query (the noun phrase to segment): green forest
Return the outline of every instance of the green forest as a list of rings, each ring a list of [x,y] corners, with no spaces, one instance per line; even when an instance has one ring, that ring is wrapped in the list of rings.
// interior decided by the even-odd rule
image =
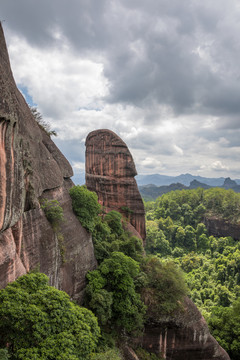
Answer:
[[[122,360],[121,345],[142,333],[145,323],[152,317],[160,319],[162,315],[170,315],[179,310],[182,301],[187,292],[183,273],[173,261],[166,262],[155,256],[145,256],[142,241],[129,233],[126,229],[127,218],[115,211],[107,212],[99,205],[97,195],[89,190],[84,186],[74,186],[70,191],[73,209],[77,217],[86,230],[92,233],[96,257],[99,265],[97,269],[88,272],[84,303],[82,307],[72,301],[66,293],[49,286],[47,276],[37,271],[33,271],[19,278],[0,291],[0,334],[5,334],[0,337],[0,359],[27,360]],[[60,239],[62,263],[65,263],[64,252],[64,241],[60,229],[61,222],[64,222],[63,211],[59,203],[55,200],[41,199],[41,206],[56,235]],[[155,360],[161,358],[138,347],[135,350],[140,360]]]
[[[240,195],[231,190],[226,190],[219,188],[213,188],[206,190],[199,188],[194,190],[179,190],[170,192],[161,196],[155,201],[145,203],[147,226],[147,242],[146,249],[147,253],[155,255],[163,261],[173,260],[184,272],[190,298],[194,301],[207,321],[213,335],[221,345],[229,354],[232,360],[240,359],[240,240],[229,237],[215,237],[209,235],[204,224],[204,218],[209,217],[226,221],[230,224],[240,224]]]
[[[198,307],[206,319],[213,335],[228,352],[232,360],[239,360],[240,348],[240,299],[240,242],[230,237],[215,238],[209,235],[203,221],[205,216],[213,216],[237,224],[240,218],[240,195],[221,189],[173,191],[160,197],[154,202],[146,202],[147,235],[145,252],[141,240],[127,231],[127,218],[116,211],[107,212],[99,205],[97,195],[83,186],[74,186],[70,191],[73,209],[77,217],[86,230],[92,233],[95,253],[99,265],[97,269],[88,272],[84,303],[82,307],[72,301],[67,294],[48,285],[48,277],[36,270],[19,278],[0,291],[0,333],[4,334],[0,339],[0,359],[49,360],[109,360],[122,360],[121,344],[141,334],[146,323],[152,319],[160,319],[167,315],[171,316],[182,310],[181,305],[184,298],[187,294]],[[61,254],[64,264],[64,242],[60,230],[60,223],[64,221],[62,208],[56,200],[43,200],[41,205],[50,224],[62,243]],[[136,346],[134,349],[140,360],[155,360],[160,358]]]

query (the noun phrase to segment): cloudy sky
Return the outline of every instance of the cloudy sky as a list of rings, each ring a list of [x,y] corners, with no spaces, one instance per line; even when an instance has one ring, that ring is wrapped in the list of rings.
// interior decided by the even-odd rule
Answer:
[[[90,131],[101,128],[111,129],[125,141],[133,155],[139,174],[154,174],[177,175],[188,172],[194,175],[240,178],[240,4],[237,0],[60,0],[0,0],[0,19],[3,24],[15,80],[29,102],[36,105],[43,116],[59,134],[54,140],[71,163],[76,174],[84,171],[85,138]]]

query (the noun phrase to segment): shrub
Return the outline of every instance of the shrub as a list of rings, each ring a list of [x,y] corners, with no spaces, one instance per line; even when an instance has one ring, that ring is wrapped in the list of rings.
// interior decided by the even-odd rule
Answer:
[[[89,232],[93,232],[97,218],[101,208],[100,204],[98,203],[98,199],[97,194],[88,190],[86,186],[77,185],[73,187],[68,191],[72,199],[72,204],[73,210],[83,227],[85,227]]]
[[[8,353],[8,350],[6,349],[0,349],[0,360],[8,360],[10,357]]]
[[[145,350],[141,348],[138,348],[135,352],[137,355],[139,359],[140,360],[161,360],[161,359],[163,360],[163,358],[155,355],[154,353],[150,353]]]
[[[42,199],[41,202],[41,208],[43,209],[46,216],[48,220],[52,225],[55,230],[57,230],[62,222],[64,221],[63,210],[58,201],[56,200],[52,200]]]
[[[124,231],[123,229],[121,219],[122,221],[122,215],[118,212],[114,210],[112,210],[105,215],[104,220],[108,225],[114,234],[118,235],[118,236],[122,235]]]
[[[49,137],[53,136],[57,136],[57,132],[56,131],[51,129],[51,125],[46,121],[43,119],[41,114],[36,107],[31,107],[29,104],[29,107],[33,116],[36,121],[38,125]]]
[[[142,297],[144,302],[148,307],[148,315],[155,318],[160,317],[163,315],[168,315],[172,313],[180,307],[180,304],[184,297],[187,293],[187,288],[184,279],[183,274],[180,269],[178,269],[174,263],[169,261],[161,262],[158,258],[154,257],[147,257],[143,262],[142,269],[145,273],[147,277],[146,282],[142,289]]]
[[[93,355],[92,354],[91,360],[122,360],[122,358],[118,349],[114,348],[115,349],[109,349],[103,352],[97,353]]]

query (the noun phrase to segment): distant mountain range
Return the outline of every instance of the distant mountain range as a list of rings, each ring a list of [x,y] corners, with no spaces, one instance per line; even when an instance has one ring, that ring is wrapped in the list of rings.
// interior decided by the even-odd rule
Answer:
[[[233,180],[229,178],[223,179],[225,178],[215,178],[217,179],[209,178],[205,178],[198,176],[197,178],[204,179],[205,183],[195,179],[189,182],[189,186],[184,185],[187,184],[189,179],[194,176],[188,174],[184,174],[186,175],[182,175],[172,178],[177,179],[181,178],[184,180],[185,184],[178,182],[167,185],[157,186],[155,184],[139,185],[139,189],[142,196],[145,200],[154,200],[158,197],[165,193],[176,190],[189,189],[195,189],[199,187],[206,189],[213,187],[220,187],[226,189],[231,189],[236,192],[240,192],[240,180]],[[164,179],[161,179],[162,175],[157,175],[156,180],[160,181]],[[146,175],[153,180],[155,175]],[[168,175],[167,177],[167,181],[170,181]],[[139,180],[138,183],[139,184]]]
[[[136,180],[139,186],[144,185],[152,184],[157,186],[170,185],[174,183],[179,183],[186,186],[190,186],[190,183],[194,180],[210,186],[222,186],[224,183],[225,179],[224,177],[216,178],[209,178],[196,175],[192,175],[187,173],[188,174],[183,174],[176,176],[170,176],[157,174],[147,175],[138,175],[136,176]],[[240,185],[240,179],[235,179],[236,184]]]

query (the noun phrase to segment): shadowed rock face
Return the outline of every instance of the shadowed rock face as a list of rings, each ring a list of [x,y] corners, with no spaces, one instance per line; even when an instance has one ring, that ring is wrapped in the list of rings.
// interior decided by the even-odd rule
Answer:
[[[198,309],[189,298],[185,298],[184,303],[184,310],[174,316],[163,319],[158,319],[150,320],[146,326],[142,338],[137,339],[136,344],[140,345],[150,352],[160,355],[165,359],[170,360],[230,360],[228,354],[221,348],[217,342],[211,335],[205,320],[201,315]]]
[[[97,130],[90,133],[86,140],[86,185],[88,189],[97,193],[100,203],[108,210],[116,210],[129,217],[129,221],[144,241],[146,235],[145,230],[145,215],[143,203],[134,178],[137,174],[134,162],[126,144],[113,132],[109,130]],[[128,208],[130,211],[128,214],[124,208]]]
[[[203,221],[207,228],[209,234],[215,236],[220,237],[224,237],[231,236],[233,239],[238,240],[240,239],[240,225],[238,224],[234,224],[229,221],[215,217],[205,217]]]
[[[39,128],[31,113],[23,97],[16,87],[11,70],[3,32],[0,25],[0,288],[5,287],[9,281],[13,281],[19,276],[32,269],[37,268],[49,276],[51,284],[60,289],[67,291],[69,295],[77,300],[81,300],[82,294],[85,284],[85,275],[88,270],[95,268],[96,264],[91,237],[82,227],[72,212],[71,201],[68,191],[73,184],[69,178],[73,175],[71,166],[47,134]],[[64,237],[65,256],[65,262],[63,263],[61,254],[63,247],[41,209],[39,202],[39,197],[58,200],[64,211],[65,222],[63,224],[61,231]]]

